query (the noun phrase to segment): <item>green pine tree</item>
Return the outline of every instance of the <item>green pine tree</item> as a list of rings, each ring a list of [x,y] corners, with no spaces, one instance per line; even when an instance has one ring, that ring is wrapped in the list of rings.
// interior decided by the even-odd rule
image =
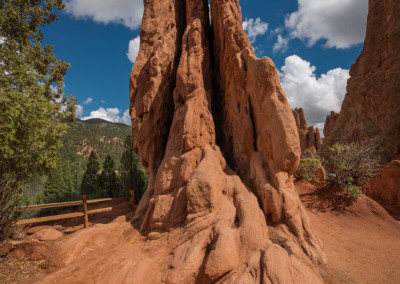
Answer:
[[[65,95],[63,91],[64,84],[63,79],[70,64],[57,59],[53,52],[54,46],[42,46],[43,34],[39,28],[58,19],[53,9],[64,9],[63,0],[2,0],[0,7],[0,243],[13,232],[15,222],[19,217],[19,213],[13,209],[20,205],[22,186],[37,172],[46,171],[56,166],[57,149],[61,146],[61,136],[66,132],[66,126],[61,121],[67,116],[74,117],[76,100]]]
[[[80,198],[76,191],[74,186],[75,182],[71,171],[71,167],[69,163],[61,160],[58,166],[51,171],[45,184],[44,190],[39,193],[36,199],[36,203],[53,203],[71,201],[76,200]]]
[[[121,185],[124,191],[128,194],[130,190],[134,190],[135,196],[135,202],[138,203],[139,202],[147,187],[148,182],[148,178],[139,158],[134,151],[133,146],[133,141],[132,136],[127,136],[125,143],[125,150],[121,157],[121,164],[120,173]]]
[[[60,168],[56,168],[50,172],[49,176],[45,184],[45,189],[41,192],[40,197],[40,203],[53,203],[65,201],[64,198],[66,194],[65,190],[66,188],[63,177],[63,172],[58,169]]]
[[[93,151],[92,151],[89,156],[89,160],[87,165],[86,170],[83,175],[81,185],[81,193],[85,195],[88,195],[89,198],[96,197],[100,192],[98,182],[100,167],[100,165],[97,159],[97,154]]]
[[[114,162],[110,155],[107,155],[104,161],[103,166],[102,172],[100,176],[100,185],[107,195],[111,197],[114,197],[118,195],[118,190],[117,177],[114,166]]]

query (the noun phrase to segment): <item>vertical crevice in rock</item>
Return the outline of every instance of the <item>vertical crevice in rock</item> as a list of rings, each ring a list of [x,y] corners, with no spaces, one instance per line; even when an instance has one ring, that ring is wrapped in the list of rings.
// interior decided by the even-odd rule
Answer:
[[[235,167],[233,168],[258,198],[266,217],[271,213],[274,224],[284,222],[301,244],[307,254],[322,261],[324,257],[318,240],[312,232],[309,219],[295,191],[292,176],[297,167],[300,156],[299,140],[296,122],[280,84],[277,71],[272,61],[266,57],[260,59],[256,58],[254,51],[242,27],[242,19],[238,1],[211,0],[214,37],[214,57],[217,63],[214,72],[219,88],[218,99],[222,101],[223,110],[222,127],[225,139],[232,137],[232,153]],[[243,107],[245,111],[240,111],[238,105]],[[305,124],[304,120],[298,123]]]
[[[253,132],[253,137],[254,151],[256,152],[258,151],[257,142],[256,122],[254,116],[253,108],[251,104],[251,100],[249,98],[248,102],[249,108],[249,113],[252,126]]]
[[[165,153],[166,143],[168,138],[174,110],[172,93],[175,87],[177,64],[179,60],[182,37],[185,21],[185,9],[183,1],[168,0],[163,2],[155,1],[145,1],[144,13],[140,35],[141,39],[140,50],[132,70],[130,81],[130,112],[132,120],[132,132],[134,139],[134,147],[147,171],[149,178],[149,186],[138,207],[138,219],[143,217],[149,204],[149,200],[153,193],[153,187],[156,174]]]
[[[215,283],[219,282],[258,283],[263,279],[274,279],[281,283],[298,283],[300,279],[311,279],[313,283],[320,283],[321,279],[306,254],[314,259],[323,260],[318,241],[312,233],[306,214],[294,189],[292,175],[297,165],[300,153],[298,135],[292,114],[280,85],[275,67],[269,59],[257,59],[243,29],[238,0],[212,0],[212,29],[209,21],[208,0],[167,1],[146,0],[141,36],[143,40],[137,61],[132,71],[131,98],[131,112],[135,145],[142,160],[146,162],[150,180],[149,186],[136,211],[136,220],[141,223],[140,230],[152,242],[167,242],[166,255],[159,260],[158,280],[164,283]],[[265,217],[270,215],[274,225],[280,225],[276,230],[297,252],[290,255],[281,247],[271,243]],[[159,126],[169,125],[165,152],[156,147],[163,147],[157,132]],[[168,123],[168,117],[165,112],[172,93],[174,107],[172,123]],[[186,20],[180,20],[179,28],[168,33],[176,20],[182,12]],[[162,35],[153,31],[162,31],[163,45],[156,46],[154,41]],[[144,80],[138,80],[137,74],[151,74]],[[170,7],[175,7],[177,13],[171,12]],[[166,82],[165,77],[177,83]],[[172,49],[174,56],[167,56]],[[178,67],[174,62],[179,59]]]

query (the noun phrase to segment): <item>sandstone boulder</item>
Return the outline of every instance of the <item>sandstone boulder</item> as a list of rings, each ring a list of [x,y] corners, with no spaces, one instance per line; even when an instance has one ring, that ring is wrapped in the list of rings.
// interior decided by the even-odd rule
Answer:
[[[302,108],[296,109],[293,112],[297,127],[299,135],[300,144],[302,152],[307,149],[315,153],[320,149],[322,145],[322,141],[319,128],[314,128],[314,126],[308,126],[307,120],[304,112]],[[325,129],[324,132],[325,134]]]
[[[48,259],[52,255],[53,251],[50,246],[42,242],[35,240],[25,240],[27,241],[18,242],[14,243],[11,248],[9,248],[8,252],[8,256],[16,258],[20,260],[26,260],[35,261]]]
[[[40,241],[52,241],[58,239],[63,236],[63,234],[57,230],[53,228],[47,228],[34,233],[31,237],[32,239],[36,239]]]
[[[386,166],[381,172],[369,181],[365,188],[367,195],[374,199],[383,205],[389,205],[400,209],[400,160],[394,160]]]
[[[51,228],[57,230],[63,230],[64,228],[64,227],[60,225],[57,225],[53,226],[34,226],[30,228],[29,228],[24,232],[28,235],[32,235],[42,230]]]

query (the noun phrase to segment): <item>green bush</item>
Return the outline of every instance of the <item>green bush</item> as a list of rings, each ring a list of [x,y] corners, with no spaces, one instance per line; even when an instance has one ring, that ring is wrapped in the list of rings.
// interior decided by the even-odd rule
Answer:
[[[362,194],[360,187],[364,185],[367,181],[379,171],[380,167],[380,159],[379,152],[376,145],[335,144],[331,146],[323,149],[320,154],[323,166],[328,171],[327,180],[328,182],[346,191],[351,197],[356,198]]]
[[[321,162],[320,161],[320,157],[316,154],[314,154],[311,150],[307,149],[302,153],[302,157],[301,159],[297,170],[295,174],[296,177],[305,180],[309,182],[322,182],[316,174],[317,171],[322,168]]]

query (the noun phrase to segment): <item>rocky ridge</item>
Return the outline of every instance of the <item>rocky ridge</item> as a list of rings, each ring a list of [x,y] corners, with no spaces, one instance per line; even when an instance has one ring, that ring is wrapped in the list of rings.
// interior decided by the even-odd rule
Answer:
[[[327,122],[326,144],[330,144],[336,141],[367,143],[373,141],[380,144],[384,150],[384,156],[387,161],[400,157],[400,83],[398,75],[400,71],[400,26],[400,2],[396,0],[369,0],[369,8],[366,35],[362,52],[350,69],[350,77],[347,87],[347,92],[342,105],[341,110],[334,127],[329,126],[332,121],[332,116]]]

